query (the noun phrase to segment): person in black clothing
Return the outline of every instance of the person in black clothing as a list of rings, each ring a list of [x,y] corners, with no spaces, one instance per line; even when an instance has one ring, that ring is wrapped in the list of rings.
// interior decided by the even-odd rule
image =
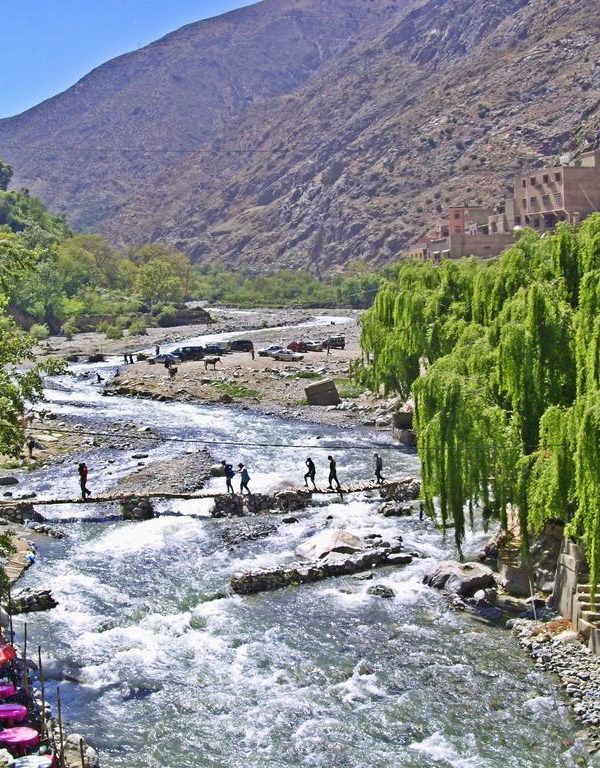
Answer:
[[[160,353],[160,347],[157,343],[155,349],[156,356],[158,356]]]
[[[312,482],[314,489],[316,490],[315,476],[316,474],[316,468],[312,458],[308,457],[305,462],[305,464],[308,470],[304,477],[306,487],[308,487],[308,479]]]
[[[231,493],[235,493],[232,483],[232,479],[235,475],[235,472],[231,463],[226,463],[224,460],[220,462],[224,468],[226,481],[226,486],[227,492]]]
[[[81,491],[84,502],[88,496],[91,496],[91,491],[87,490],[87,485],[88,469],[85,463],[81,462],[78,466],[78,475],[79,473]]]
[[[381,456],[376,452],[374,453],[375,463],[375,473],[376,479],[378,484],[380,484],[385,480],[382,474],[383,468],[383,461]]]
[[[339,481],[337,477],[337,473],[336,462],[332,456],[328,456],[327,458],[329,462],[329,477],[328,479],[329,483],[328,488],[333,490],[332,483],[335,481],[338,491],[341,491],[341,487]]]
[[[239,463],[238,466],[238,471],[240,474],[240,494],[244,495],[243,493],[245,489],[249,495],[251,494],[248,485],[250,478],[248,471],[244,465],[245,464]]]

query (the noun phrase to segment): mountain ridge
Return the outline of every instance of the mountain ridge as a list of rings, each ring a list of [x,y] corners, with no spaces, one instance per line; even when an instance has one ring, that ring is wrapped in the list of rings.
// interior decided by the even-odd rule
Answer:
[[[396,259],[405,247],[428,227],[444,206],[464,202],[489,205],[501,198],[512,175],[522,167],[539,164],[541,157],[596,144],[599,133],[600,46],[593,30],[600,28],[600,9],[593,0],[566,3],[562,0],[425,0],[392,4],[379,0],[368,8],[377,12],[350,42],[345,32],[364,18],[364,5],[356,3],[331,46],[340,45],[309,71],[310,75],[280,93],[252,101],[221,122],[217,130],[178,161],[160,165],[150,177],[137,176],[126,198],[101,219],[101,231],[120,244],[152,239],[187,250],[197,261],[221,259],[229,264],[246,263],[263,272],[278,267],[307,267],[316,273],[339,268],[354,258],[380,263]],[[299,9],[325,24],[323,4],[315,0],[271,2],[250,6],[259,15],[277,5],[279,23],[289,30],[289,13]],[[336,19],[350,6],[339,2]]]

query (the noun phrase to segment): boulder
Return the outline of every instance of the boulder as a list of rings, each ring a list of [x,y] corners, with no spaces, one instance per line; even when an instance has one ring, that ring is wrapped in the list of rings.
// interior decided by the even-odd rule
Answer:
[[[17,485],[19,482],[18,478],[17,478],[13,476],[2,476],[4,477],[0,477],[0,486],[8,486]]]
[[[232,494],[220,495],[214,498],[214,505],[210,516],[217,518],[238,516],[242,516],[244,514],[242,497]]]
[[[213,464],[210,468],[209,472],[212,477],[225,477],[225,467],[220,463],[216,463],[218,464]]]
[[[388,501],[403,502],[412,501],[418,499],[420,495],[420,482],[412,478],[409,478],[396,482],[387,483],[384,487],[380,489],[380,496],[383,500]]]
[[[478,590],[497,587],[493,571],[485,565],[472,562],[462,563],[455,561],[444,561],[439,564],[433,573],[426,574],[423,579],[423,583],[438,589],[443,589],[450,593],[457,595],[463,598],[472,597]]]
[[[353,554],[364,549],[364,543],[362,539],[354,534],[344,530],[335,529],[321,532],[309,540],[298,547],[296,551],[300,556],[308,560],[320,560],[333,552],[345,554]]]
[[[81,749],[83,743],[84,764],[85,768],[99,768],[100,763],[96,751],[86,743],[82,736],[75,733],[67,736],[64,745],[64,758],[65,768],[82,768]]]
[[[34,590],[30,588],[25,588],[16,595],[11,597],[11,606],[13,615],[33,612],[37,612],[51,609],[57,606],[58,602],[54,599],[50,590]]]
[[[409,554],[397,554],[393,553],[388,556],[387,564],[397,566],[401,566],[411,564],[413,559],[413,556]]]
[[[134,498],[123,500],[120,503],[124,520],[146,520],[154,518],[155,514],[155,511],[153,506],[149,499],[140,499],[133,497]]]
[[[332,379],[328,379],[309,385],[305,387],[305,395],[309,406],[337,406],[342,402],[335,383]]]
[[[386,517],[399,516],[410,516],[414,509],[409,505],[392,501],[384,503],[380,507],[378,511]]]
[[[376,596],[388,599],[395,597],[395,593],[393,589],[383,584],[377,584],[370,586],[367,590],[367,594]]]

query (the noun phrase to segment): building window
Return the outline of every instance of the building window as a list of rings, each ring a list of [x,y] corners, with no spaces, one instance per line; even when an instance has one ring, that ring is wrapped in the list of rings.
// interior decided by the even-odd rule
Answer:
[[[562,177],[561,173],[556,173],[554,178],[556,182],[561,182],[562,178]]]
[[[543,175],[543,182],[544,184],[548,184],[550,180],[549,176],[550,175],[547,174]]]
[[[563,202],[561,193],[558,193],[554,195],[556,205],[561,206],[562,206]]]
[[[523,198],[522,201],[522,208],[526,210],[527,208],[527,202],[526,198]]]
[[[544,208],[545,209],[549,208],[549,207],[551,203],[550,195],[543,195],[542,198],[542,204]]]
[[[537,185],[536,184],[536,177],[530,177],[530,184],[533,186]]]
[[[530,208],[533,209],[537,209],[538,205],[538,201],[536,197],[531,197],[530,200]]]
[[[460,212],[456,211],[454,213],[454,218],[456,219],[460,219]]]
[[[522,182],[522,187],[526,188],[526,179],[523,179]]]
[[[539,228],[540,226],[540,219],[539,217],[535,217],[533,220],[533,227],[535,228]]]
[[[514,219],[515,226],[520,226],[521,224],[521,217],[519,216],[515,216]]]

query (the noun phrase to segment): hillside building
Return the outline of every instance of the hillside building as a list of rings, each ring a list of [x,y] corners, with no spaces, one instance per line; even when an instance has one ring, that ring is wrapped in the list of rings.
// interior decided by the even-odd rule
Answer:
[[[470,256],[485,258],[496,257],[514,241],[514,233],[524,226],[541,233],[551,231],[561,221],[577,225],[592,213],[600,211],[600,149],[582,153],[573,165],[568,163],[523,172],[515,176],[512,195],[492,209],[467,205],[450,207],[434,229],[409,249],[409,255],[417,260],[438,262],[445,258],[457,259]]]

